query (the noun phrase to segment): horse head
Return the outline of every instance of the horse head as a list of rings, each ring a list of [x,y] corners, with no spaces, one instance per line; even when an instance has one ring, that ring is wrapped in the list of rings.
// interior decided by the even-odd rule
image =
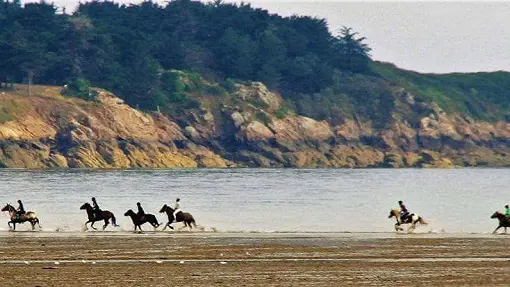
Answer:
[[[492,219],[497,218],[499,219],[503,217],[504,215],[504,214],[498,211],[496,211],[490,218]]]
[[[15,210],[14,207],[9,204],[7,204],[0,210],[3,212],[7,211],[11,212],[11,211]]]
[[[398,218],[399,216],[399,211],[395,209],[391,209],[389,214],[388,218],[390,218],[394,216]]]
[[[84,203],[80,208],[80,210],[86,210],[92,207],[91,206],[89,203]]]
[[[126,216],[131,216],[135,215],[134,211],[131,209],[130,209],[123,215]]]
[[[164,204],[160,210],[159,212],[162,213],[166,212],[169,213],[173,214],[174,210],[169,206],[166,204]]]

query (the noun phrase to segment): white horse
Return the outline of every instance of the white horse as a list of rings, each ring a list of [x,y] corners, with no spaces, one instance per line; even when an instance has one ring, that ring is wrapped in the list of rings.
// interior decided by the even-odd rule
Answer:
[[[404,222],[402,222],[400,214],[400,210],[396,209],[391,209],[388,218],[395,217],[397,222],[396,221],[395,227],[396,231],[401,231],[405,230],[400,226],[403,224],[411,224],[407,231],[410,232],[415,230],[417,222],[423,225],[429,224],[422,218],[422,217],[415,213],[409,214],[408,219]]]

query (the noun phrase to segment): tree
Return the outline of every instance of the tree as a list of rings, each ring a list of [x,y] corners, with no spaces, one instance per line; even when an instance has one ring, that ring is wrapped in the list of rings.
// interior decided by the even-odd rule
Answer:
[[[348,28],[344,26],[340,29],[340,34],[333,38],[332,44],[333,52],[333,63],[336,68],[349,70],[355,72],[365,72],[368,68],[367,66],[370,59],[370,54],[371,48],[363,42],[367,38],[363,37],[358,37],[358,32],[352,32],[352,28]]]

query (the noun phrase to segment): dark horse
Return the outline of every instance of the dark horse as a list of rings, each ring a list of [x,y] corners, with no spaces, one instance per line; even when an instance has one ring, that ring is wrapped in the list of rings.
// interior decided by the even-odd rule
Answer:
[[[176,214],[176,218],[174,218],[174,209],[173,209],[169,206],[165,204],[160,210],[159,212],[161,213],[166,212],[169,221],[168,222],[165,226],[163,230],[167,227],[173,228],[170,224],[175,220],[175,222],[184,222],[185,226],[190,227],[188,228],[192,229],[192,224],[196,229],[196,223],[193,217],[190,213],[184,212],[181,211]]]
[[[130,216],[135,226],[135,232],[137,228],[142,232],[141,225],[147,222],[151,224],[154,228],[155,230],[160,225],[158,222],[157,218],[152,214],[146,214],[142,216],[140,216],[130,209],[123,215],[128,216]]]
[[[15,230],[16,223],[20,223],[21,224],[25,222],[30,222],[32,226],[32,230],[36,229],[35,228],[35,224],[38,224],[39,228],[41,228],[39,221],[39,220],[34,212],[29,211],[23,214],[19,215],[18,215],[16,210],[12,205],[8,204],[2,208],[1,211],[3,212],[8,211],[11,219],[12,220],[7,223],[10,229]],[[12,222],[12,226],[11,228],[11,224]]]
[[[507,232],[507,227],[510,227],[510,217],[509,217],[504,214],[500,212],[496,211],[491,217],[493,220],[493,218],[497,218],[499,220],[499,224],[497,228],[495,229],[493,233],[497,233],[495,232],[502,227],[504,227],[505,233]]]
[[[97,215],[97,217],[96,218],[95,213],[92,206],[88,203],[84,203],[80,208],[80,210],[86,210],[88,218],[88,221],[85,222],[85,229],[88,230],[87,226],[88,222],[92,224],[89,226],[95,230],[97,229],[93,226],[96,221],[99,221],[104,220],[105,224],[103,226],[103,230],[107,227],[109,223],[109,219],[111,219],[113,227],[118,227],[114,214],[109,211],[105,210],[100,211]]]

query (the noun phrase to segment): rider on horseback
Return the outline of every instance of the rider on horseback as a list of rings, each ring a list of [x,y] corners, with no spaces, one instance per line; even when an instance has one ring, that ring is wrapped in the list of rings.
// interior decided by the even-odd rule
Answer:
[[[402,201],[398,201],[399,206],[401,210],[400,212],[401,220],[402,222],[406,222],[407,218],[408,220],[409,213],[406,207],[403,203]]]
[[[92,197],[92,204],[94,213],[93,213],[95,218],[98,218],[100,215],[101,210],[98,205],[96,201],[95,197]]]
[[[175,203],[174,214],[173,212],[174,217],[174,221],[177,222],[177,216],[176,218],[177,213],[182,212],[182,210],[180,208],[180,200],[181,199],[177,198]]]
[[[138,211],[137,215],[139,216],[141,221],[142,221],[145,215],[145,213],[142,207],[141,208],[141,203],[139,202],[137,202]]]
[[[19,205],[16,213],[16,217],[19,219],[21,216],[21,215],[26,213],[25,208],[24,210],[23,202],[22,204],[21,200],[19,200],[17,201]]]
[[[505,206],[505,215],[508,217],[510,217],[510,209],[508,204],[506,205]]]

